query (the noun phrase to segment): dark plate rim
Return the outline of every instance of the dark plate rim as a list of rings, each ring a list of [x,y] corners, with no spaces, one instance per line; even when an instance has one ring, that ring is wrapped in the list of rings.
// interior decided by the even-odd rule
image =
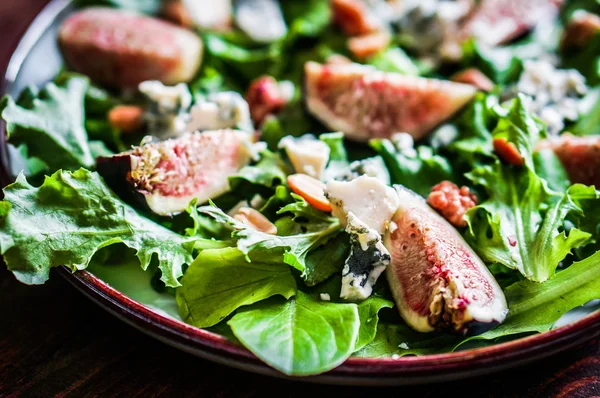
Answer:
[[[317,378],[313,381],[337,382],[350,379],[371,380],[376,384],[389,384],[389,379],[406,383],[447,380],[484,374],[533,361],[558,353],[600,335],[600,310],[570,324],[548,331],[500,344],[450,353],[428,355],[416,357],[408,356],[397,358],[362,358],[352,357],[338,367]],[[124,295],[86,270],[73,273],[65,267],[60,267],[56,270],[73,285],[111,312],[142,330],[171,344],[188,351],[193,351],[199,355],[235,366],[275,375],[282,375],[269,367],[246,349],[217,334],[203,330],[159,314],[140,303]],[[2,92],[8,91],[13,83],[24,60],[33,46],[59,14],[70,4],[71,0],[52,0],[36,17],[20,41],[9,62],[6,72]],[[0,134],[0,181],[4,187],[11,180],[6,139],[6,134]],[[0,131],[6,132],[4,124],[0,119]]]

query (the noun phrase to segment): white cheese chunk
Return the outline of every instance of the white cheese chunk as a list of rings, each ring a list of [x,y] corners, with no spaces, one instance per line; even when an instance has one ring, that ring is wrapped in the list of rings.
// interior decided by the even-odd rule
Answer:
[[[585,78],[577,71],[573,69],[563,70],[557,69],[550,63],[546,61],[533,61],[529,60],[524,63],[524,70],[515,88],[531,98],[524,104],[527,110],[536,114],[547,126],[549,134],[556,135],[564,129],[565,120],[572,122],[578,120],[580,99],[588,90],[585,82]]]
[[[232,0],[182,0],[184,6],[187,10],[194,24],[201,29],[222,30],[228,28],[231,22],[232,8]]]
[[[178,136],[182,134],[186,131],[186,125],[189,117],[188,112],[192,102],[192,96],[188,89],[186,84],[181,83],[174,86],[165,86],[159,81],[146,81],[139,84],[138,89],[147,98],[148,106],[143,118],[148,122],[149,134],[162,138],[169,138]]]
[[[370,296],[374,285],[381,274],[385,269],[389,263],[391,258],[389,253],[383,244],[381,235],[376,231],[370,228],[351,212],[347,216],[348,221],[346,231],[350,234],[351,244],[351,252],[345,263],[342,273],[342,284],[340,294],[341,298],[349,300],[364,300]]]
[[[339,162],[330,162],[325,172],[323,180],[328,181],[332,179],[340,181],[351,181],[363,175],[365,175],[376,178],[386,185],[390,185],[390,176],[384,161],[380,156],[373,157],[355,161],[345,167],[339,165]]]
[[[239,28],[246,33],[249,37],[258,42],[265,43],[273,42],[283,37],[287,32],[287,28],[278,0],[237,0],[235,10],[235,21]]]
[[[287,136],[281,139],[279,143],[279,148],[285,149],[286,153],[292,164],[296,173],[302,173],[318,179],[322,177],[329,159],[330,149],[327,144],[311,135],[305,135],[298,138]]]
[[[386,231],[393,216],[400,205],[397,193],[394,189],[386,185],[376,178],[364,175],[349,182],[329,181],[326,186],[326,194],[333,208],[332,214],[340,219],[343,225],[346,227],[348,214],[351,212],[359,219],[376,232],[382,234]]]
[[[203,100],[197,101],[199,102],[190,109],[190,119],[186,127],[187,132],[224,129],[231,128],[238,128],[245,131],[252,132],[253,128],[248,105],[244,99],[239,93],[231,91],[232,92],[222,92],[210,94]]]

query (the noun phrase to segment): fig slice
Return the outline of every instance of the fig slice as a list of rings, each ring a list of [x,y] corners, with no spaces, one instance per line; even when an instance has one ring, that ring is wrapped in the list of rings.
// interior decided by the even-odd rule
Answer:
[[[448,222],[429,207],[423,198],[403,187],[396,186],[401,203],[393,219],[394,226],[385,236],[384,243],[391,256],[391,261],[385,271],[401,316],[414,329],[421,332],[428,332],[436,330],[447,330],[462,334],[478,334],[504,321],[508,311],[506,300],[501,289],[485,265],[454,228]]]
[[[98,82],[114,88],[133,88],[143,81],[158,80],[168,85],[191,81],[201,65],[203,50],[203,42],[197,34],[167,22],[126,11],[100,7],[92,7],[74,13],[66,19],[60,27],[58,40],[64,57],[68,65],[75,71],[86,75]]]
[[[196,198],[200,204],[229,190],[228,178],[250,162],[252,155],[250,134],[234,130],[219,130],[192,133],[184,135],[179,138],[138,146],[129,151],[109,157],[101,157],[97,159],[97,169],[111,188],[118,194],[126,199],[137,199],[154,213],[161,215],[171,215],[183,212],[192,199]]]
[[[420,139],[442,122],[451,116],[473,98],[477,89],[470,85],[440,80],[382,72],[372,67],[356,64],[334,64],[322,65],[311,61],[305,64],[307,105],[310,112],[332,130],[342,131],[352,140],[363,141],[376,137],[387,138],[398,132],[407,132],[416,139]]]
[[[522,35],[542,21],[550,20],[558,15],[559,9],[563,2],[562,0],[482,0],[477,6],[461,30],[460,36],[464,38],[473,37],[491,46],[504,44]]]
[[[581,183],[587,185],[592,185],[600,190],[600,136],[595,135],[579,137],[566,133],[558,137],[553,137],[540,141],[536,146],[535,151],[550,150],[552,149],[563,165],[572,183]]]

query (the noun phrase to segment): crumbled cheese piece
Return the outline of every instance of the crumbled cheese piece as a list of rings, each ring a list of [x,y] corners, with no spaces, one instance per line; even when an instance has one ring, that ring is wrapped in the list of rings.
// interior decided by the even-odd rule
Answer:
[[[401,357],[397,354],[393,354],[391,358],[395,360],[399,359]]]
[[[257,209],[263,206],[266,202],[266,201],[261,195],[257,194],[255,194],[252,198],[249,203],[252,208]]]
[[[237,0],[235,10],[235,19],[239,28],[246,33],[249,37],[258,42],[265,43],[273,42],[283,37],[287,32],[287,28],[278,0]]]
[[[394,133],[391,137],[391,141],[395,146],[398,151],[402,154],[409,157],[416,157],[417,153],[414,146],[414,138],[409,134],[405,132]]]
[[[329,294],[327,293],[320,293],[320,297],[322,301],[331,301],[331,298]]]
[[[237,128],[244,131],[250,132],[254,131],[249,109],[248,104],[240,94],[236,92],[230,91],[210,94],[191,108],[190,112],[191,118],[186,128],[189,132],[209,130],[214,130],[230,128]]]
[[[340,181],[351,181],[363,175],[365,175],[376,178],[386,185],[390,185],[391,184],[389,173],[382,158],[379,156],[368,158],[352,162],[349,166],[341,168],[336,164],[334,169],[330,171],[328,166],[326,173],[325,182],[334,179]]]
[[[587,91],[584,77],[577,71],[573,69],[565,70],[556,69],[553,65],[546,61],[529,61],[524,62],[524,70],[516,87],[518,91],[527,95],[531,98],[524,104],[528,110],[536,114],[547,125],[549,134],[556,135],[564,129],[564,120],[577,121],[579,114],[579,100]]]
[[[405,342],[404,342],[400,344],[399,343],[398,348],[400,348],[404,350],[408,350],[409,348],[408,344]]]
[[[295,94],[295,85],[290,81],[285,80],[283,81],[278,82],[278,86],[281,97],[286,101],[286,103],[292,100]]]
[[[346,229],[350,236],[351,246],[351,252],[345,263],[342,273],[342,285],[340,293],[340,298],[351,300],[364,300],[370,296],[374,285],[381,274],[385,269],[389,263],[391,258],[389,253],[383,244],[381,235],[376,231],[370,228],[351,212],[348,215],[348,223]]]
[[[298,138],[287,136],[281,139],[279,143],[279,148],[285,149],[286,153],[292,164],[296,173],[302,173],[318,179],[322,178],[326,166],[329,160],[330,148],[325,142],[318,140],[313,135],[305,135]]]
[[[431,146],[436,149],[448,146],[451,143],[458,137],[459,133],[458,129],[454,125],[450,124],[444,124],[434,131],[431,135]]]
[[[146,81],[139,84],[138,88],[141,93],[147,98],[149,105],[144,115],[144,117],[148,124],[150,134],[162,138],[176,137],[186,132],[186,126],[189,116],[187,112],[191,105],[192,101],[192,97],[186,85],[182,83],[172,86],[165,86],[159,81]]]
[[[364,175],[349,182],[333,181],[329,181],[326,186],[326,194],[332,205],[333,209],[332,214],[340,219],[343,225],[347,225],[348,219],[348,214],[351,212],[359,219],[366,224],[368,228],[375,230],[378,234],[383,234],[385,230],[400,204],[397,192],[392,188],[383,183],[378,179]]]
[[[396,10],[394,23],[399,27],[400,33],[408,40],[412,40],[408,44],[421,54],[435,58],[440,56],[452,59],[460,58],[462,52],[456,44],[454,39],[458,34],[462,22],[472,9],[472,2],[466,1],[422,0],[409,0],[397,2],[403,4]]]
[[[193,22],[197,26],[202,29],[219,30],[223,30],[229,27],[231,21],[232,9],[232,0],[182,0],[184,6],[188,11]]]

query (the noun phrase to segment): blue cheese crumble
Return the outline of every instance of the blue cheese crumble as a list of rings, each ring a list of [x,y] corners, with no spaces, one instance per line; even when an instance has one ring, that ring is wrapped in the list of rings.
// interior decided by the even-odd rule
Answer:
[[[349,300],[363,300],[367,298],[371,295],[374,285],[381,274],[385,270],[391,259],[390,254],[383,244],[381,235],[376,231],[369,228],[362,222],[351,212],[348,215],[348,222],[346,230],[350,236],[351,252],[345,263],[342,273],[342,285],[340,295],[341,298]]]

